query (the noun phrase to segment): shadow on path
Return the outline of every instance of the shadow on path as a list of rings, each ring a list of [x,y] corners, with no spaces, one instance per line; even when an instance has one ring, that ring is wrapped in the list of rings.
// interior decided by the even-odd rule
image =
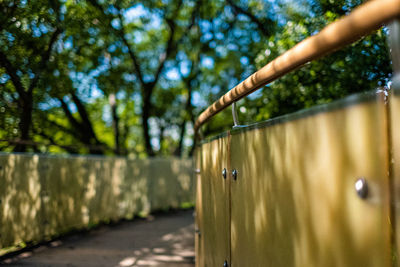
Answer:
[[[165,215],[150,216],[148,220],[125,222],[113,227],[105,226],[95,230],[82,237],[78,236],[72,236],[61,241],[58,240],[51,242],[49,246],[43,246],[35,249],[31,252],[25,252],[14,258],[5,260],[3,264],[8,263],[7,266],[34,266],[40,267],[55,266],[53,267],[66,266],[70,267],[77,266],[110,266],[114,267],[135,266],[165,266],[194,267],[194,227],[193,210],[181,211]]]

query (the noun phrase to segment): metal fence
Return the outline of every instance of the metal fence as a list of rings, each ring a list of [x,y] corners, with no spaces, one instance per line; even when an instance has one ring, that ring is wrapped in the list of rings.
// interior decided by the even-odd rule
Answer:
[[[300,112],[248,127],[234,130],[215,139],[204,142],[196,151],[197,185],[196,219],[197,235],[196,240],[197,266],[223,266],[225,261],[232,266],[390,266],[394,243],[391,239],[392,230],[391,226],[396,220],[390,209],[389,144],[396,143],[395,139],[400,133],[400,121],[393,116],[393,139],[389,139],[388,124],[389,108],[385,101],[374,93],[352,96],[341,101]],[[390,107],[393,114],[400,113],[400,96],[392,95],[393,103]],[[391,146],[395,154],[400,153],[400,144]]]
[[[16,154],[0,154],[0,248],[14,245],[24,242],[39,242],[75,229],[82,229],[101,222],[114,221],[124,218],[131,218],[135,215],[148,213],[154,210],[179,208],[183,203],[194,203],[194,192],[192,164],[191,160],[169,159],[159,159],[131,160],[124,158],[85,156],[68,157]]]
[[[245,127],[237,127],[210,140],[203,140],[195,152],[196,182],[196,266],[230,266],[234,267],[261,266],[287,267],[294,266],[398,266],[400,235],[400,26],[400,0],[373,0],[366,3],[347,16],[333,23],[317,34],[303,41],[243,81],[206,109],[198,118],[195,125],[196,131],[215,114],[232,104],[234,116],[235,102],[272,81],[312,60],[331,52],[390,22],[391,51],[394,71],[392,88],[388,97],[385,92],[360,94],[332,103]]]

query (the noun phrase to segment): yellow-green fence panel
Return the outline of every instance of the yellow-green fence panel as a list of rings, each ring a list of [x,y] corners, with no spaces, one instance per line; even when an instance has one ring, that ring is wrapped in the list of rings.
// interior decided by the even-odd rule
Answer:
[[[389,217],[387,151],[387,134],[385,122],[386,116],[384,103],[375,101],[365,102],[280,123],[263,128],[232,135],[231,151],[232,167],[238,170],[238,179],[232,183],[232,267],[240,266],[390,266],[390,230],[388,222]],[[354,192],[355,181],[363,177],[368,183],[370,191],[368,199],[362,199]]]
[[[194,203],[194,189],[192,165],[192,160],[170,159],[156,159],[134,160],[122,158],[82,156],[68,157],[58,157],[17,154],[0,154],[0,248],[15,245],[22,242],[40,242],[74,229],[81,229],[101,222],[126,218],[131,218],[136,214],[146,214],[154,210],[180,207],[183,203]]]
[[[152,163],[154,167],[150,169],[149,177],[147,180],[150,184],[148,184],[151,208],[154,210],[158,209],[177,208],[183,203],[189,199],[192,199],[195,193],[192,186],[193,170],[192,161],[181,162],[180,160],[174,159],[154,159]],[[171,176],[175,176],[175,179],[171,180]]]
[[[200,229],[204,229],[203,220],[202,221],[203,215],[203,198],[202,179],[200,175],[202,147],[198,147],[194,153],[194,170],[196,186],[196,195],[195,204],[196,208],[195,215],[195,257],[196,267],[204,266],[204,243],[202,237],[201,239],[201,234]],[[204,197],[208,197],[205,194]]]
[[[224,142],[220,139],[200,145],[196,164],[202,165],[198,183],[197,209],[203,209],[200,215],[203,225],[201,236],[220,234],[226,229],[230,230],[230,240],[226,242],[230,248],[230,267],[257,266],[289,267],[294,266],[391,266],[392,261],[390,196],[389,183],[389,151],[387,106],[384,100],[372,93],[353,96],[337,102],[303,111],[252,126],[231,130],[229,143],[218,146]],[[213,175],[209,170],[219,174],[222,166],[215,163],[219,157],[230,158],[229,173],[237,170],[237,180],[229,176],[230,191],[229,196],[222,194],[230,202],[230,215],[220,212],[223,199],[215,199],[215,192],[227,189],[220,184],[214,184],[218,188],[212,189],[210,179],[216,180],[217,174]],[[201,247],[199,258],[206,262],[209,256],[206,251],[220,252],[222,245],[214,240]],[[359,197],[354,186],[359,178],[367,182],[368,193],[366,198]],[[207,266],[222,266],[219,260]],[[214,221],[206,222],[207,216],[213,216]],[[230,217],[230,229],[225,224]],[[215,216],[216,212],[228,217]]]
[[[196,159],[198,168],[197,181],[196,224],[197,229],[196,250],[198,253],[196,260],[196,266],[201,267],[223,266],[224,262],[230,262],[230,215],[229,217],[230,193],[229,178],[227,172],[226,180],[223,176],[223,169],[229,170],[229,162],[228,153],[229,137],[224,137],[202,145],[201,149],[197,151]]]
[[[399,264],[400,246],[400,115],[400,85],[398,82],[392,87],[396,87],[390,98],[390,121],[391,135],[390,133],[391,141],[391,153],[392,159],[391,164],[392,170],[391,182],[390,186],[391,190],[391,196],[392,210],[394,214],[393,224],[395,225],[395,232],[394,241],[396,242],[397,262]]]
[[[41,208],[41,194],[42,189],[40,183],[39,171],[38,167],[39,163],[39,156],[30,157],[24,156],[11,155],[6,157],[0,157],[1,167],[2,167],[0,187],[1,216],[0,221],[1,232],[0,233],[0,245],[3,246],[11,245],[15,243],[30,240],[35,240],[39,239],[44,231],[44,217]]]

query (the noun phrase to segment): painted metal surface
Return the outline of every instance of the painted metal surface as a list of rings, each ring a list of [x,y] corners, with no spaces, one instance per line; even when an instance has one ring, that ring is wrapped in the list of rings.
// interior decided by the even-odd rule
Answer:
[[[387,138],[384,125],[385,115],[383,103],[372,102],[355,105],[342,109],[239,134],[232,136],[231,152],[232,167],[237,169],[239,178],[232,185],[232,266],[390,266],[390,231],[388,221],[389,214],[387,164]],[[370,184],[371,196],[366,200],[359,199],[354,190],[354,182],[360,177],[365,177]]]
[[[122,158],[100,157],[50,157],[34,155],[12,154],[0,154],[0,248],[15,245],[21,242],[38,242],[66,232],[72,229],[81,229],[100,222],[132,217],[138,214],[146,214],[153,210],[157,210],[169,208],[178,208],[182,203],[189,202],[194,203],[194,189],[191,160],[164,159],[131,160]]]
[[[203,219],[203,193],[201,173],[201,161],[202,147],[198,147],[195,151],[194,156],[195,175],[196,189],[196,202],[195,207],[196,205],[195,220],[195,259],[196,267],[204,266],[204,244],[203,240],[201,236],[202,232],[200,229],[204,229]]]
[[[400,184],[400,119],[399,115],[400,109],[400,18],[389,25],[389,35],[388,42],[391,54],[393,72],[391,94],[389,98],[389,130],[390,144],[391,148],[390,153],[391,158],[390,165],[390,169],[391,213],[391,223],[394,227],[392,238],[393,252],[397,267],[400,261]]]
[[[383,101],[358,104],[345,108],[255,130],[232,135],[231,144],[231,167],[238,170],[238,180],[232,184],[231,225],[232,266],[390,266],[390,237],[388,187],[388,151],[385,108]],[[364,200],[358,197],[354,189],[354,182],[362,176],[368,181],[370,192],[368,198]]]
[[[396,84],[395,93],[391,95],[390,102],[391,136],[391,142],[392,150],[391,148],[392,158],[391,164],[392,170],[391,190],[392,192],[392,210],[394,214],[394,217],[392,222],[395,227],[393,242],[395,242],[397,258],[397,262],[399,262],[400,248],[400,119],[399,115],[400,109],[400,84]]]
[[[230,192],[230,186],[229,171],[225,180],[221,172],[225,168],[229,170],[229,136],[212,141],[201,146],[196,153],[196,164],[199,168],[200,172],[197,176],[196,226],[200,233],[196,238],[196,249],[197,253],[196,262],[196,266],[201,267],[223,266],[224,261],[230,262]]]
[[[214,167],[217,174],[204,173],[198,180],[201,197],[197,199],[200,206],[207,202],[208,208],[202,207],[202,217],[212,216],[220,209],[221,199],[213,198],[210,185],[202,185],[209,179],[220,176],[221,166],[214,160],[222,156],[230,158],[229,177],[231,199],[230,204],[230,267],[251,266],[325,266],[391,266],[392,262],[389,174],[389,148],[387,107],[383,98],[376,97],[372,94],[351,96],[344,100],[249,127],[231,131],[230,144],[221,145],[226,136],[201,145],[201,161],[208,161],[207,168]],[[215,242],[203,243],[201,259],[206,260],[208,255],[204,251],[209,250],[217,254],[222,246]],[[368,194],[363,198],[359,197],[354,184],[360,179],[364,179],[368,185]],[[207,223],[202,230],[202,236],[216,232]],[[213,225],[221,225],[226,222],[226,218],[214,217]],[[232,172],[237,169],[237,179],[233,181]],[[213,266],[220,266],[221,262],[212,262]],[[224,151],[219,149],[218,144],[222,147],[229,147]],[[400,135],[400,122],[397,128]],[[398,105],[400,110],[400,99]]]

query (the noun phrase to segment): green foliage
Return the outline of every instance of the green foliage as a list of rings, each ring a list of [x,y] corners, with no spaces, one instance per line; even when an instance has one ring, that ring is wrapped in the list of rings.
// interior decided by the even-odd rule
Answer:
[[[379,87],[386,86],[391,76],[391,65],[386,44],[386,29],[381,29],[357,42],[330,55],[310,63],[297,70],[286,75],[262,89],[260,95],[255,98],[249,97],[240,104],[246,108],[246,112],[239,115],[243,122],[250,123],[264,120],[293,112],[316,105],[327,103],[357,92],[373,90]],[[284,6],[286,16],[285,21],[274,34],[266,40],[262,49],[255,53],[254,59],[257,70],[292,47],[296,44],[319,31],[325,26],[351,11],[355,6],[359,5],[361,1],[304,1],[301,9],[292,5]]]
[[[93,153],[110,155],[114,154],[141,157],[156,155],[191,155],[193,140],[193,124],[196,116],[210,104],[242,80],[302,40],[316,33],[329,23],[350,12],[360,1],[301,0],[289,2],[219,0],[211,1],[183,0],[117,1],[87,0],[17,1],[7,0],[0,3],[0,138],[0,151],[25,151],[59,153]],[[249,123],[263,120],[344,97],[349,94],[387,85],[391,71],[386,42],[386,31],[383,29],[346,48],[312,63],[279,79],[255,94],[239,102],[239,117],[242,122]],[[231,111],[227,110],[218,115],[202,129],[205,136],[217,134],[232,126]]]
[[[386,46],[386,31],[382,29],[349,46],[319,60],[310,63],[298,70],[286,75],[263,90],[262,105],[258,119],[264,119],[281,115],[318,104],[326,103],[353,93],[372,90],[380,86],[385,86],[390,78],[391,70],[390,60]],[[269,52],[272,56],[268,57],[259,53],[257,65],[259,67],[267,63],[269,58],[277,56],[307,37],[319,31],[324,25],[334,21],[343,15],[343,11],[350,11],[354,5],[346,1],[335,1],[335,5],[328,1],[314,2],[312,9],[319,11],[315,17],[306,17],[294,16],[297,20],[289,20],[275,38],[270,40]]]

